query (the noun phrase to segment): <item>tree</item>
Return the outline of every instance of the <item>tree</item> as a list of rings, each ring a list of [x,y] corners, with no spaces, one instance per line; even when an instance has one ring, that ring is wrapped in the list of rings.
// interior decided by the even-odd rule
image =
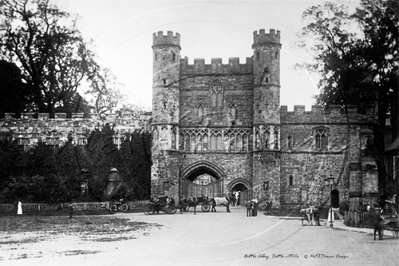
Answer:
[[[323,5],[313,6],[304,11],[302,19],[310,21],[299,33],[300,40],[297,44],[311,53],[313,58],[313,62],[303,64],[302,67],[320,74],[322,78],[319,83],[320,94],[316,98],[317,103],[325,105],[332,104],[339,104],[345,107],[351,104],[355,104],[364,107],[372,103],[377,105],[378,111],[378,116],[374,129],[374,151],[379,171],[380,190],[385,191],[384,138],[384,132],[387,113],[390,115],[394,130],[393,134],[397,137],[398,97],[398,30],[399,26],[398,17],[398,2],[394,0],[361,0],[359,7],[351,14],[344,5],[328,2]]]
[[[78,88],[84,79],[92,75],[98,65],[94,62],[94,55],[76,27],[77,17],[72,17],[67,13],[60,10],[48,0],[0,0],[1,7],[0,12],[0,57],[14,63],[21,68],[23,81],[31,88],[33,98],[30,107],[31,111],[46,112],[52,113],[56,112],[80,112],[82,108],[77,108],[74,98]]]
[[[4,113],[14,113],[18,115],[24,111],[26,105],[29,101],[31,94],[28,86],[22,82],[22,77],[20,69],[14,64],[8,62],[4,60],[0,60],[0,96],[1,94],[0,103],[0,117],[4,117]]]
[[[120,84],[117,81],[116,76],[112,74],[111,70],[107,68],[103,69],[99,68],[92,76],[90,79],[90,84],[89,89],[85,92],[92,96],[91,105],[96,113],[100,113],[100,114],[112,112],[122,100],[124,98],[119,89]]]

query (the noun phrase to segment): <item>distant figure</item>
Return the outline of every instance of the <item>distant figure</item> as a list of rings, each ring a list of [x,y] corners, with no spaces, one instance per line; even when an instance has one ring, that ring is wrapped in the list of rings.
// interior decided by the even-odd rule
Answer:
[[[257,216],[258,201],[256,198],[252,200],[252,216]]]
[[[316,225],[317,226],[321,226],[320,223],[320,213],[319,208],[317,205],[314,210],[314,217]]]
[[[229,206],[230,204],[230,200],[228,196],[225,197],[227,201],[226,206],[226,212],[230,212]]]
[[[74,207],[72,201],[69,205],[69,211],[70,219],[74,218],[73,217],[73,215]]]
[[[216,201],[213,197],[212,200],[212,207],[211,212],[216,212],[216,207],[215,209],[216,205]]]
[[[22,209],[22,205],[21,201],[18,201],[17,214],[18,215],[22,215],[23,213]]]
[[[376,240],[376,234],[378,231],[379,240],[381,240],[383,239],[382,230],[383,230],[382,226],[382,222],[383,220],[379,213],[379,211],[378,209],[372,210],[374,209],[369,209],[373,212],[372,214],[372,218],[371,218],[374,231],[374,240]]]
[[[252,213],[252,205],[251,201],[248,200],[246,204],[247,213],[247,217],[251,217]]]

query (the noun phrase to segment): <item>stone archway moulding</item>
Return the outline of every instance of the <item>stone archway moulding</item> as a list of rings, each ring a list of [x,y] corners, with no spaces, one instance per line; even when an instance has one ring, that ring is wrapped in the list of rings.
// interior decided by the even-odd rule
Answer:
[[[248,189],[249,190],[251,190],[252,186],[250,182],[247,180],[242,178],[239,178],[235,179],[229,183],[227,187],[230,192],[234,186],[241,183],[241,184],[245,185]]]
[[[184,169],[183,170],[181,175],[183,180],[185,179],[193,173],[198,170],[202,168],[208,169],[210,171],[214,173],[217,177],[221,179],[225,179],[226,178],[226,174],[224,173],[223,169],[216,165],[217,164],[210,163],[212,162],[201,160],[203,161],[198,161],[194,163],[191,164]]]

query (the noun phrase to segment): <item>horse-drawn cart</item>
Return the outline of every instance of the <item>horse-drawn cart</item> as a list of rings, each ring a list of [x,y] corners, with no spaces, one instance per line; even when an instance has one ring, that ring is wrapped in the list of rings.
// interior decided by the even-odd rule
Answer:
[[[162,197],[163,198],[158,198],[156,201],[152,200],[147,203],[144,207],[144,212],[146,215],[158,213],[161,211],[163,211],[167,214],[175,214],[177,210],[175,205],[173,204],[167,203],[166,198]]]
[[[191,200],[184,199],[182,202],[183,205],[182,210],[185,212],[189,211],[189,210],[192,206],[195,210],[198,204],[199,206],[201,203],[201,211],[204,212],[209,212],[210,210],[210,201],[205,197],[199,197],[195,199],[197,200],[189,199]]]

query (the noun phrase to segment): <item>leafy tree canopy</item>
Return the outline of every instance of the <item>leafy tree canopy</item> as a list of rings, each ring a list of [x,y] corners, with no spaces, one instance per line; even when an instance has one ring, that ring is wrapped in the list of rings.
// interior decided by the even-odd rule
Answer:
[[[0,0],[0,58],[17,65],[21,70],[21,78],[29,88],[30,103],[25,106],[28,111],[53,113],[58,112],[87,112],[87,102],[83,101],[77,93],[81,85],[85,82],[96,82],[103,74],[95,60],[95,54],[90,48],[92,43],[85,41],[76,26],[77,16],[60,10],[49,0]],[[106,97],[108,101],[114,102],[119,95],[116,89],[112,88],[106,91],[102,90],[91,91],[95,97]],[[105,82],[110,81],[105,78]]]

